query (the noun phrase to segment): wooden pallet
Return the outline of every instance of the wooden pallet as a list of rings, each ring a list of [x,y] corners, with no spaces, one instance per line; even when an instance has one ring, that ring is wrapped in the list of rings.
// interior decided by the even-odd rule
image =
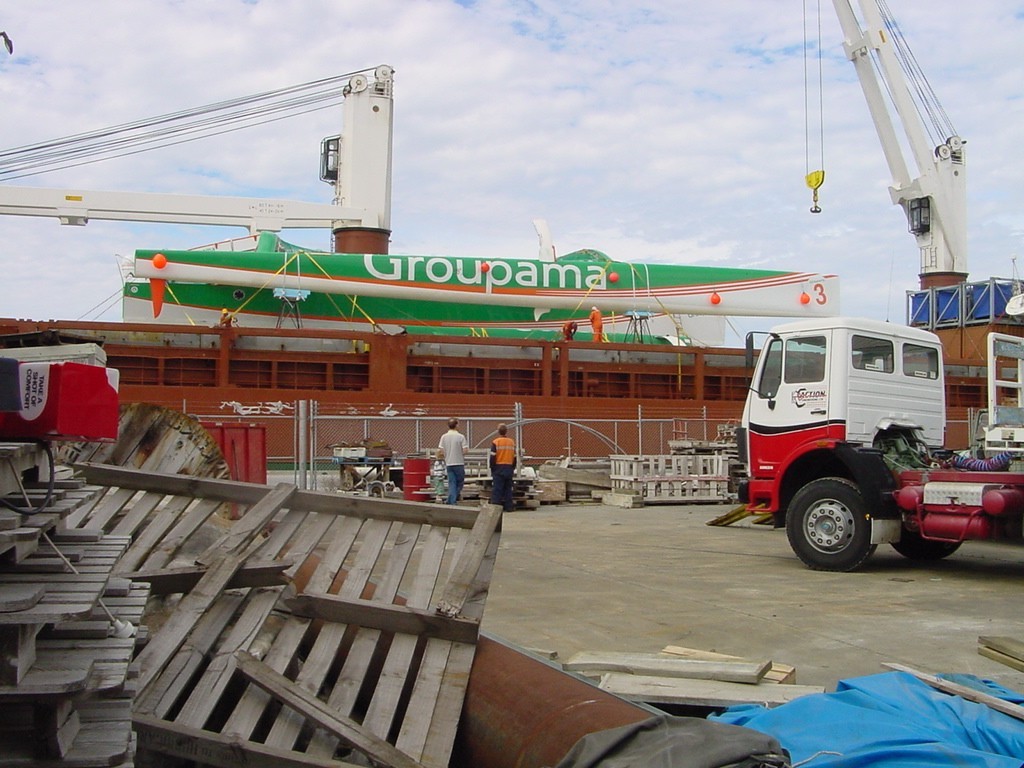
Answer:
[[[140,677],[134,717],[140,751],[232,768],[239,764],[286,766],[341,766],[353,750],[380,765],[446,767],[450,758],[497,546],[500,508],[489,505],[479,509],[301,491],[286,483],[273,487],[88,464],[82,466],[87,481],[111,488],[80,523],[130,531],[133,541],[117,570],[122,578],[150,583],[155,593],[180,591],[182,595],[139,655]],[[223,502],[247,510],[233,523],[214,513]],[[220,535],[213,541],[201,538],[213,529]]]
[[[128,545],[128,539],[94,532],[84,535],[52,533],[42,536],[45,546],[0,573],[0,661],[0,701],[5,715],[0,724],[0,765],[41,767],[51,765],[81,768],[130,764],[134,747],[130,715],[135,667],[133,661],[138,639],[132,635],[114,635],[110,614],[137,627],[149,588],[109,579],[114,565]]]
[[[614,455],[610,456],[612,491],[621,494],[632,494],[641,496],[645,503],[711,503],[724,502],[730,499],[729,457],[721,454],[667,454],[638,456],[630,455]]]

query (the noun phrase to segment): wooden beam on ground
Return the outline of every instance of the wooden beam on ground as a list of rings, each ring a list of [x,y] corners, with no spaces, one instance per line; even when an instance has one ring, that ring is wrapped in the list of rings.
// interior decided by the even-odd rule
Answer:
[[[356,598],[346,598],[331,594],[314,595],[302,594],[284,601],[286,606],[296,615],[338,623],[378,629],[389,632],[418,635],[465,643],[476,644],[479,632],[479,622],[464,619],[448,617],[429,611],[401,605],[388,605]]]
[[[123,578],[138,582],[146,582],[150,584],[152,595],[164,595],[191,591],[205,574],[207,569],[197,566],[191,567],[135,571],[118,574]],[[293,565],[293,560],[250,561],[241,567],[225,588],[230,589],[255,587],[283,586],[288,582],[282,573]]]
[[[579,652],[563,664],[564,670],[585,673],[623,672],[638,675],[714,680],[750,684],[758,684],[772,665],[771,661],[720,661],[671,658],[654,654],[603,652]]]
[[[613,672],[602,676],[599,687],[629,700],[650,703],[665,703],[705,707],[727,707],[739,704],[760,704],[769,708],[781,705],[800,697],[824,692],[824,688],[820,686],[761,684],[753,685],[718,681],[644,676]]]
[[[356,722],[339,718],[332,709],[285,677],[245,652],[238,652],[235,656],[238,670],[252,682],[283,703],[301,714],[310,721],[332,733],[346,744],[365,754],[375,764],[384,765],[390,768],[423,768],[422,764],[405,755],[388,742],[366,730]]]
[[[162,492],[167,495],[195,497],[247,505],[256,503],[268,493],[270,486],[227,480],[148,472],[135,469],[85,462],[73,465],[91,483],[119,488]],[[294,507],[313,512],[320,512],[363,519],[376,518],[398,522],[413,522],[459,528],[472,528],[477,519],[478,508],[463,507],[367,497],[343,496],[335,493],[301,490],[296,493],[292,503]]]
[[[660,653],[687,659],[715,661],[751,661],[742,657],[680,646],[670,645],[664,647]],[[772,661],[770,669],[765,673],[762,681],[787,684],[796,683],[796,668],[790,665]]]
[[[1024,671],[1024,642],[1009,637],[993,636],[979,636],[978,641],[978,653],[1020,671]]]
[[[883,663],[884,667],[909,674],[926,683],[936,689],[949,694],[956,695],[967,700],[987,706],[992,709],[1020,720],[1024,720],[1024,707],[972,688],[896,663]]]

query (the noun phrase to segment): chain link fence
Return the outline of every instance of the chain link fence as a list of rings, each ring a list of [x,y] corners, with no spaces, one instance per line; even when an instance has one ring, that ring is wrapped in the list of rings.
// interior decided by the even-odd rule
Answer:
[[[242,414],[237,404],[224,404],[232,410],[197,415],[200,421],[218,423],[231,422],[256,424],[265,429],[269,473],[283,479],[287,476],[300,487],[334,490],[373,474],[385,457],[400,465],[404,458],[432,458],[451,415],[422,410],[400,411],[387,404],[339,413],[323,412],[315,400],[247,406]],[[731,432],[736,420],[709,417],[704,409],[690,409],[673,418],[647,418],[639,407],[635,419],[568,419],[531,415],[528,409],[517,403],[513,408],[482,413],[456,414],[470,446],[473,461],[484,461],[499,424],[506,423],[520,453],[522,466],[536,466],[554,460],[580,461],[608,459],[611,455],[653,455],[670,453],[670,440],[714,441]],[[355,465],[356,477],[348,469]]]

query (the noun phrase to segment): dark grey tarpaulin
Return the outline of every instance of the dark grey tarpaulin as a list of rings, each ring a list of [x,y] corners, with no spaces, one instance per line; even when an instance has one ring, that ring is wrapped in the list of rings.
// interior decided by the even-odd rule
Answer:
[[[790,768],[789,759],[776,739],[751,729],[694,718],[658,716],[637,723],[586,735],[577,742],[555,768]]]

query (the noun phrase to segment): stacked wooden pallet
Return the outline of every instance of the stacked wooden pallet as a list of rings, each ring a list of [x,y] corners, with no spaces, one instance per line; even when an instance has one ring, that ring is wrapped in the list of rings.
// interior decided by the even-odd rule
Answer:
[[[730,487],[730,457],[719,453],[688,453],[684,454],[639,455],[614,455],[610,456],[612,489],[613,494],[631,495],[641,498],[644,503],[714,503],[727,501],[731,498]]]
[[[130,541],[125,537],[69,527],[68,520],[77,509],[88,505],[100,491],[76,481],[39,484],[39,473],[49,471],[40,453],[32,460],[25,459],[37,446],[0,445],[0,461],[7,466],[1,491],[12,506],[33,511],[31,515],[6,508],[0,514],[0,593],[0,706],[5,714],[0,724],[0,764],[7,766],[131,766],[135,741],[131,730],[131,709],[134,686],[133,658],[138,643],[146,636],[136,633],[148,594],[148,587],[112,577],[113,568]]]
[[[764,660],[752,660],[669,645],[658,654],[601,652],[580,652],[563,664],[564,669],[598,679],[601,688],[628,699],[652,704],[707,708],[722,708],[743,703],[756,703],[771,707],[780,705],[805,695],[823,692],[823,687],[796,685],[794,668]]]
[[[138,656],[141,677],[133,720],[145,759],[177,758],[228,768],[241,764],[287,766],[344,766],[353,752],[377,765],[445,767],[450,758],[494,558],[500,507],[473,509],[303,491],[285,483],[272,487],[87,464],[81,467],[88,481],[109,487],[104,503],[96,506],[102,528],[132,527],[132,540],[118,568],[122,578],[143,581],[167,600],[160,628]],[[242,511],[237,522],[216,511],[226,502]]]

